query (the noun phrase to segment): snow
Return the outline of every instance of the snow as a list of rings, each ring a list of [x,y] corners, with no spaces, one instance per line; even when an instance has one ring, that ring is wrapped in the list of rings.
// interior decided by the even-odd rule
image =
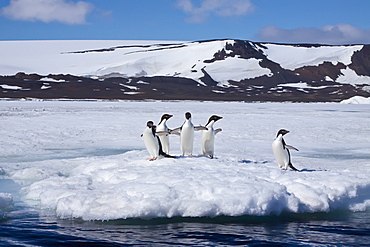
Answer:
[[[134,45],[142,45],[170,43],[177,43],[170,41],[141,41],[109,40],[57,40],[53,41],[49,40],[43,41],[0,41],[0,57],[7,58],[0,61],[0,75],[13,75],[19,72],[32,73],[37,73],[42,75],[55,74],[62,74],[85,75],[97,70],[106,64],[122,60],[121,56],[125,53],[119,50],[111,52],[72,53],[83,51],[104,49],[119,46]],[[132,51],[136,48],[129,48],[124,51]]]
[[[51,86],[49,85],[43,85],[42,87],[41,85],[41,90],[43,90],[51,88]]]
[[[129,77],[144,75],[157,76],[178,76],[193,79],[203,84],[199,79],[204,76],[202,69],[208,70],[208,68],[211,64],[204,63],[205,60],[212,59],[215,52],[223,50],[227,43],[232,43],[233,41],[226,41],[219,41],[199,43],[198,42],[190,43],[184,43],[181,45],[174,45],[170,50],[168,46],[166,49],[159,49],[156,47],[149,49],[148,48],[126,52],[105,66],[96,71],[90,72],[100,76],[115,73],[119,73]]]
[[[325,76],[325,81],[334,81],[331,77],[327,76]]]
[[[133,86],[122,84],[118,84],[129,89],[134,90],[138,90],[139,88],[135,86]]]
[[[2,88],[8,90],[21,90],[24,88],[17,86],[12,86],[4,84],[3,84],[1,85],[0,86]]]
[[[179,216],[183,217],[255,215],[278,215],[282,213],[325,212],[336,210],[364,211],[370,207],[370,137],[368,133],[369,105],[337,104],[331,103],[311,104],[219,102],[195,102],[191,101],[171,102],[150,101],[146,102],[112,101],[5,101],[0,101],[1,146],[0,167],[0,199],[7,202],[0,203],[0,210],[9,205],[11,197],[17,197],[16,192],[7,190],[7,186],[1,186],[5,180],[13,181],[20,185],[19,196],[22,201],[35,208],[52,210],[60,218],[80,218],[84,220],[106,220],[132,218],[170,217]],[[163,158],[156,161],[146,161],[149,155],[140,136],[149,119],[157,123],[164,112],[175,115],[167,122],[170,128],[180,127],[184,120],[184,114],[188,111],[192,112],[194,125],[205,124],[210,116],[214,114],[224,117],[214,125],[224,130],[215,136],[215,160],[200,155],[200,131],[195,132],[194,157],[180,157],[179,137],[171,134],[171,154],[179,157],[174,160]],[[272,141],[280,128],[291,130],[284,139],[301,151],[291,151],[293,164],[302,171],[281,171],[274,159],[271,148]]]
[[[142,94],[142,92],[123,92],[124,94],[131,95]]]
[[[67,82],[64,80],[57,80],[52,78],[46,77],[42,78],[38,81],[50,82],[54,82],[56,83]]]
[[[325,62],[331,62],[334,66],[341,62],[345,65],[351,64],[351,58],[354,52],[361,50],[363,47],[363,45],[346,46],[331,46],[309,47],[311,48],[286,45],[262,44],[268,48],[263,50],[269,59],[281,65],[282,68],[290,70],[294,70],[301,67],[308,66],[317,66]]]
[[[292,83],[278,84],[278,87],[291,87],[305,89],[323,89],[329,87],[327,86],[317,86],[319,87],[310,86],[305,82],[300,82],[298,83]]]
[[[211,75],[212,79],[218,82],[218,86],[226,87],[230,87],[229,80],[240,81],[244,79],[252,79],[258,77],[265,76],[263,75],[271,76],[273,75],[271,71],[266,68],[262,68],[259,64],[260,60],[253,58],[247,60],[234,57],[229,57],[222,61],[216,61],[211,64],[206,66],[205,70]]]
[[[348,99],[342,101],[339,103],[348,104],[370,104],[370,97],[365,98],[367,97],[357,96],[353,96],[355,97],[352,97]]]
[[[345,84],[359,85],[364,84],[370,84],[370,78],[369,76],[365,76],[357,75],[357,73],[353,70],[348,67],[344,68],[346,69],[341,69],[341,73],[336,80],[336,82],[342,83]]]

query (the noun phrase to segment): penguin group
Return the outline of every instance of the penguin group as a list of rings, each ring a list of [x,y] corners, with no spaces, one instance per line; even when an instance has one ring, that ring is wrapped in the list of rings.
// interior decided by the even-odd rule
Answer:
[[[214,129],[213,127],[214,123],[223,118],[216,115],[212,115],[205,126],[194,126],[191,120],[192,116],[190,112],[185,112],[185,120],[181,127],[173,129],[169,129],[166,122],[174,115],[167,114],[163,114],[157,127],[154,125],[153,121],[148,121],[145,129],[142,135],[145,145],[151,157],[148,160],[152,161],[157,159],[161,156],[169,158],[176,158],[173,156],[169,155],[170,146],[169,137],[170,134],[180,135],[180,144],[182,156],[189,155],[189,157],[193,157],[193,151],[194,135],[195,131],[202,131],[201,142],[202,151],[203,155],[209,156],[212,160],[214,157],[214,142],[216,134],[222,131],[222,129]]]
[[[173,156],[169,155],[170,148],[169,135],[174,134],[180,136],[180,144],[182,155],[184,157],[187,153],[191,158],[193,155],[193,149],[194,135],[195,131],[202,130],[201,141],[201,147],[203,155],[208,156],[212,159],[214,158],[214,143],[216,134],[222,131],[222,128],[214,129],[214,124],[223,117],[220,116],[212,115],[205,126],[194,126],[191,120],[192,116],[190,112],[185,112],[185,121],[180,127],[173,129],[168,128],[167,121],[174,115],[167,114],[163,114],[157,127],[152,121],[147,121],[147,126],[142,135],[146,147],[151,157],[147,159],[152,161],[157,159],[161,156],[169,158],[176,158]],[[290,132],[284,129],[280,129],[277,134],[275,139],[272,144],[272,150],[279,167],[284,170],[293,169],[291,170],[300,171],[293,166],[289,149],[299,151],[297,148],[286,144],[283,136]]]

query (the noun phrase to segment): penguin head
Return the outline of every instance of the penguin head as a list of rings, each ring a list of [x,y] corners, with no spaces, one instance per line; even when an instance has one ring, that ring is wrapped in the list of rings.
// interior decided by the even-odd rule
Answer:
[[[191,117],[191,113],[190,112],[186,112],[185,115],[185,117],[188,121]]]
[[[171,118],[172,116],[173,118],[173,115],[167,114],[163,114],[161,118],[161,123],[163,120],[167,120]]]
[[[212,121],[216,122],[217,121],[223,118],[223,117],[215,115],[212,115],[209,119],[207,124],[205,125],[207,125]]]
[[[147,124],[148,129],[149,128],[153,128],[154,124],[153,121],[148,121]]]
[[[283,136],[288,133],[289,133],[289,131],[284,129],[280,129],[277,134],[278,137],[280,134]]]

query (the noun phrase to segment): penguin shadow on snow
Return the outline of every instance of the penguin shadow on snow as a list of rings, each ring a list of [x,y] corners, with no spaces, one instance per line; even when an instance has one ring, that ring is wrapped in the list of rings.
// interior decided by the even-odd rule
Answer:
[[[270,163],[268,161],[264,161],[258,162],[260,161],[246,160],[242,160],[240,161],[239,162],[239,163],[248,164],[263,164]]]
[[[322,170],[323,169],[318,170],[314,169],[308,169],[304,168],[304,169],[299,170],[299,172],[316,172],[325,171],[329,171],[324,169]]]
[[[212,159],[219,159],[218,157],[214,156],[211,158],[210,157],[209,155],[199,154],[190,156],[176,155],[175,158],[178,159],[192,159],[190,158],[198,159],[202,158]]]

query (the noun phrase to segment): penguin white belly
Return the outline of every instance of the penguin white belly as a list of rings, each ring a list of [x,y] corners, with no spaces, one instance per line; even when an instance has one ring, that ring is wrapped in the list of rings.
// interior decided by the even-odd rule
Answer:
[[[278,163],[280,168],[288,169],[289,159],[289,154],[287,149],[284,149],[283,145],[281,141],[275,140],[272,145],[273,152],[276,159]]]
[[[162,148],[163,151],[167,154],[169,154],[170,145],[169,142],[169,134],[167,134],[159,136],[161,142]],[[157,131],[164,131],[168,132],[169,131],[168,127],[161,125],[160,124],[157,128]]]
[[[194,128],[192,125],[186,124],[186,125],[184,124],[181,130],[181,134],[180,138],[181,142],[181,150],[183,154],[188,153],[190,153],[191,154],[193,150],[194,132]]]
[[[202,152],[205,155],[209,155],[213,157],[214,153],[214,133],[213,129],[209,129],[207,130],[203,130],[201,138]]]
[[[144,143],[148,151],[152,158],[157,158],[159,155],[159,146],[157,138],[152,134],[151,130],[147,130],[143,133]]]

